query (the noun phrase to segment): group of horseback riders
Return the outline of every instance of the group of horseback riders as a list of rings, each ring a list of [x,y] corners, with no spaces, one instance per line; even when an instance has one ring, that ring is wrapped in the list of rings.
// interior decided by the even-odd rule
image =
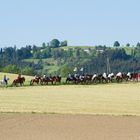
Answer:
[[[31,78],[30,85],[39,84],[43,85],[44,84],[48,84],[50,82],[53,84],[60,83],[61,81],[61,77],[59,76],[52,76],[50,73],[50,76],[45,75],[41,76],[37,76],[36,74],[32,80]],[[24,85],[25,79],[25,77],[22,77],[21,74],[18,74],[17,78],[14,80],[13,79],[12,86],[16,86],[20,85],[20,86]],[[3,80],[1,80],[4,86],[5,84],[7,87],[8,83],[9,77],[8,79],[6,75],[4,75]]]
[[[61,77],[59,76],[52,76],[50,73],[50,76],[45,75],[41,76],[37,76],[36,74],[32,80],[31,78],[30,85],[39,84],[44,85],[48,85],[49,81],[53,86],[53,84],[60,83],[61,83]]]
[[[115,81],[117,82],[130,81],[138,81],[140,77],[140,74],[138,73],[133,73],[127,72],[129,73],[123,73],[119,72],[116,74],[112,73],[108,74],[104,72],[103,74],[98,74],[96,73],[92,75],[86,74],[77,74],[79,73],[71,74],[69,73],[67,78],[66,79],[66,83],[72,83],[76,84],[80,83],[82,84],[99,83],[107,83]],[[58,83],[60,84],[61,82],[61,77],[59,76],[52,76],[51,73],[48,77],[47,75],[39,76],[35,75],[33,79],[31,79],[30,84],[31,85],[37,84],[46,85],[50,82],[52,85]],[[18,74],[17,78],[13,81],[12,85],[15,86],[21,85],[20,86],[24,85],[25,79],[25,78],[20,75],[22,74]],[[8,81],[9,79],[5,74],[2,81],[1,79],[1,83],[3,82],[6,86],[8,85]]]
[[[84,84],[93,83],[106,83],[115,81],[117,82],[128,81],[133,80],[138,81],[139,75],[138,73],[133,73],[127,72],[129,73],[123,73],[119,72],[116,74],[112,73],[108,74],[104,72],[103,74],[98,74],[96,73],[92,75],[86,74],[81,74],[81,75],[76,73],[74,74],[70,74],[69,72],[67,79],[66,78],[66,83],[76,83],[74,84],[79,83],[86,83]]]
[[[3,81],[6,85],[8,85],[8,81],[10,79],[5,75],[4,74]],[[21,74],[18,74],[17,79],[16,77],[15,81],[19,81],[21,78]]]

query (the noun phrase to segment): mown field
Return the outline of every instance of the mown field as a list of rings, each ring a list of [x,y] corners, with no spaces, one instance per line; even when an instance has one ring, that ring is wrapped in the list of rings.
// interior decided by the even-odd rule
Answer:
[[[0,88],[0,112],[3,113],[9,112],[26,113],[32,113],[63,114],[85,114],[108,115],[135,115],[140,116],[140,83],[130,83],[126,84],[122,83],[124,84],[119,84],[97,85],[84,86],[80,85],[74,85],[48,86],[44,86],[22,87],[17,87],[19,88],[14,87],[4,88]]]

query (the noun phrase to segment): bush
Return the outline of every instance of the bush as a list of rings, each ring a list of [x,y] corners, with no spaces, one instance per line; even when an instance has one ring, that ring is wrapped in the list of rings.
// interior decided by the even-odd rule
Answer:
[[[22,74],[25,75],[32,75],[30,76],[34,75],[34,70],[33,69],[29,67],[24,67],[26,68],[22,69]]]
[[[19,73],[20,71],[20,69],[15,65],[8,65],[2,69],[3,72],[10,73]]]
[[[63,66],[60,70],[60,75],[63,77],[67,77],[69,73],[72,73],[73,71],[72,67],[71,67],[67,65]]]

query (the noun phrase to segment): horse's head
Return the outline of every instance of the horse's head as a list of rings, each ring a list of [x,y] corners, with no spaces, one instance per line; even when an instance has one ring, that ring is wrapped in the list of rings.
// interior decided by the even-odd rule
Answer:
[[[21,82],[25,82],[25,77],[21,77],[20,80]]]

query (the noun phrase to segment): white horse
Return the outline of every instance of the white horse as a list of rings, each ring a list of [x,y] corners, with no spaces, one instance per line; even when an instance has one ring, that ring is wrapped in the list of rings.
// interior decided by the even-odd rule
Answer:
[[[94,81],[97,76],[97,74],[94,74],[92,77],[92,81]]]
[[[5,81],[6,80],[0,80],[0,86],[5,87],[9,86],[8,85],[8,82],[9,78],[5,79],[7,80],[7,84]]]
[[[107,79],[107,75],[104,71],[103,76],[106,80]]]
[[[115,77],[114,73],[110,73],[109,75],[108,73],[108,78],[109,82],[112,82],[114,77]]]
[[[118,77],[122,78],[122,73],[120,72],[119,71],[116,75],[116,77]]]

